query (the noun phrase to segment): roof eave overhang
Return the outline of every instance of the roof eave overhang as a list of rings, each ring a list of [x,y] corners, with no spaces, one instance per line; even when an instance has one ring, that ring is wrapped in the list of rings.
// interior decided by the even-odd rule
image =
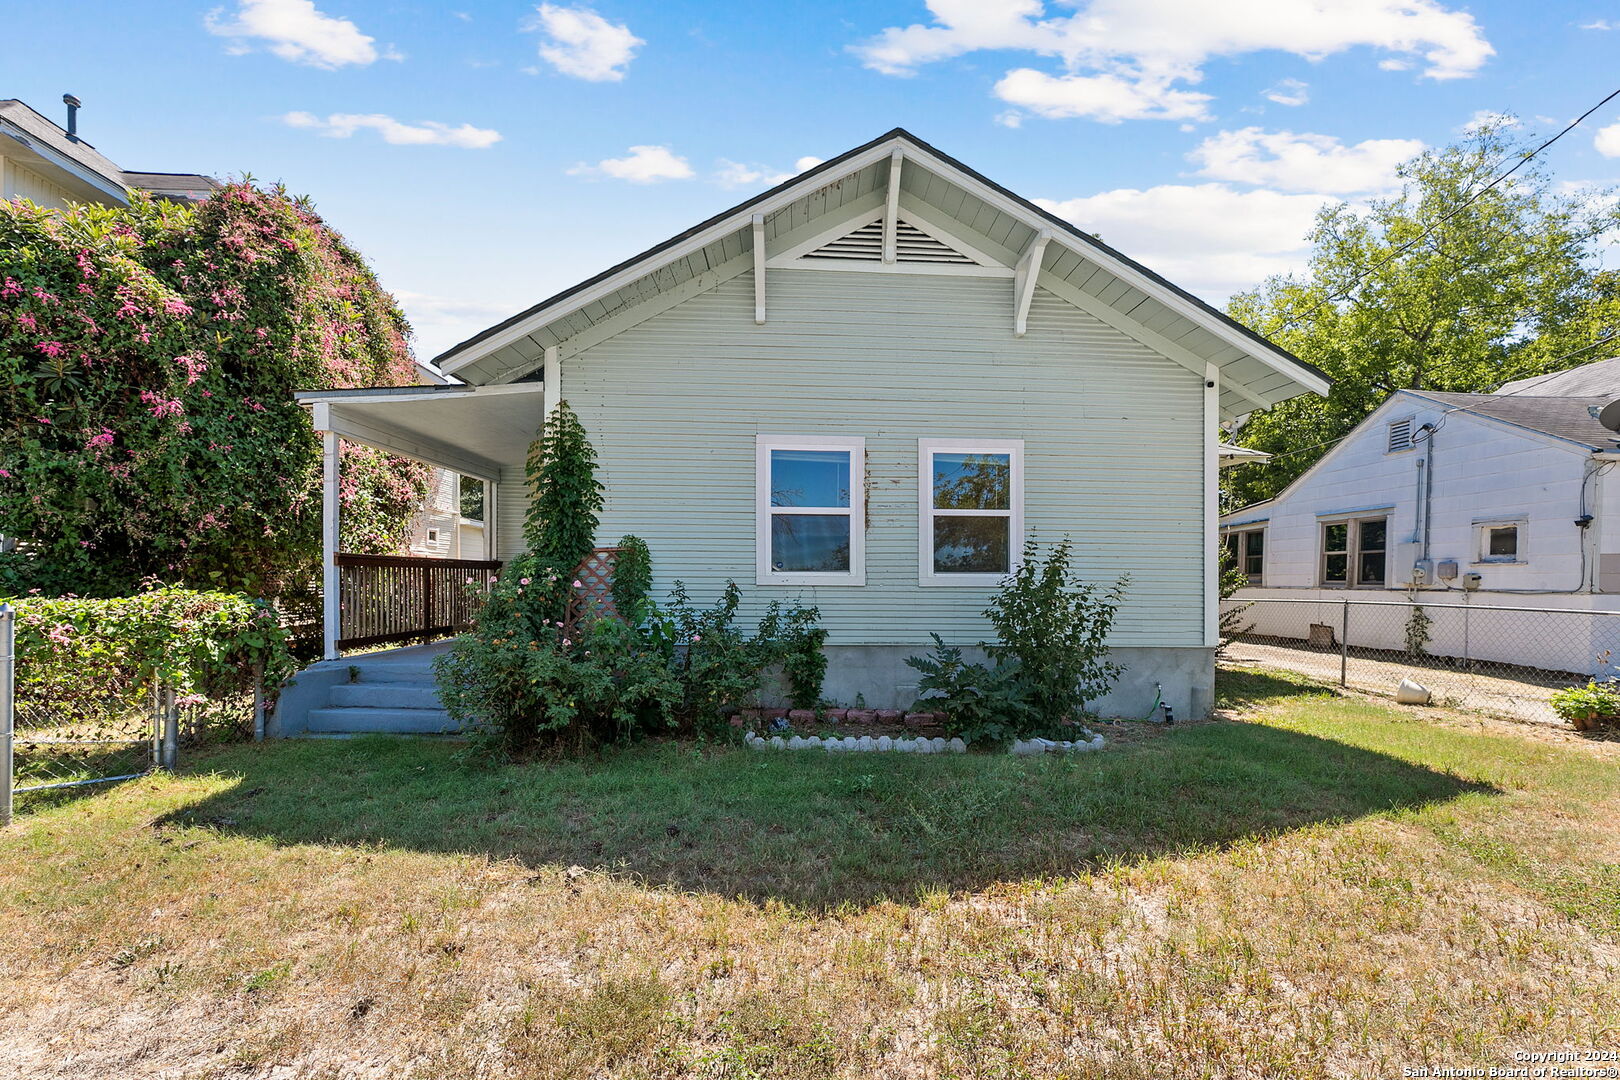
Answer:
[[[837,178],[881,161],[899,148],[907,158],[948,177],[954,183],[1034,229],[1052,229],[1052,240],[1089,260],[1293,382],[1304,392],[1327,394],[1332,384],[1327,376],[1061,218],[1012,193],[899,128],[871,142],[847,152],[705,222],[455,346],[434,358],[433,364],[448,375],[463,370],[489,354],[525,338],[555,320],[613,293],[657,268],[749,227],[755,214],[769,215]],[[1284,394],[1276,402],[1296,395]]]
[[[0,131],[41,162],[66,173],[81,185],[117,202],[121,205],[128,205],[129,192],[121,183],[85,166],[71,157],[56,150],[8,120],[0,118]]]

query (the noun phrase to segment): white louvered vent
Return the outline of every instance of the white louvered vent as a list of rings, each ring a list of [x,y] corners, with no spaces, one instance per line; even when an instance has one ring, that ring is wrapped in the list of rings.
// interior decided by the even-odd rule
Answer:
[[[1408,450],[1412,448],[1412,418],[1408,418],[1389,423],[1387,452],[1392,453]]]
[[[896,260],[900,263],[923,263],[957,265],[976,265],[973,260],[901,218],[896,224]],[[883,223],[879,220],[867,224],[807,254],[806,258],[877,262],[882,261]]]

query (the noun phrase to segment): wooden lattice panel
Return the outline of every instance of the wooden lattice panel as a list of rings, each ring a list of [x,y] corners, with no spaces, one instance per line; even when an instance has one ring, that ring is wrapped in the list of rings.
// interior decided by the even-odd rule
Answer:
[[[572,590],[566,621],[570,630],[582,622],[592,618],[617,615],[612,594],[613,569],[620,549],[616,547],[594,548],[575,570],[574,579],[580,586]]]

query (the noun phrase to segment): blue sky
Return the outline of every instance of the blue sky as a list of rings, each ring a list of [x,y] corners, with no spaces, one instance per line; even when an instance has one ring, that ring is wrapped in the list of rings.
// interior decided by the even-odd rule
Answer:
[[[19,97],[60,122],[64,90],[83,98],[82,135],[125,168],[252,175],[305,194],[371,261],[413,319],[423,360],[500,318],[669,236],[804,167],[901,125],[1027,197],[1037,199],[1211,301],[1302,263],[1302,238],[1315,208],[1332,199],[1364,200],[1387,188],[1393,164],[1417,149],[1451,142],[1476,115],[1511,110],[1526,136],[1551,133],[1616,87],[1620,2],[1502,0],[1465,6],[1440,0],[1149,0],[862,2],[414,2],[410,0],[171,0],[144,4],[61,1],[7,5],[0,97]],[[1548,152],[1560,181],[1609,185],[1620,177],[1620,101]]]

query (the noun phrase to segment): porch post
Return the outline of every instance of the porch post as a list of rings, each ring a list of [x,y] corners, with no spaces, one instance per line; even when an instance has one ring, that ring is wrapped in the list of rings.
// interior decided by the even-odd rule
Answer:
[[[1219,647],[1220,597],[1220,580],[1221,572],[1219,526],[1219,433],[1220,367],[1209,363],[1206,367],[1203,407],[1204,445],[1204,527],[1205,641],[1207,648]]]
[[[562,399],[560,367],[560,350],[558,346],[549,346],[544,349],[543,370],[543,395],[544,419],[548,419]]]
[[[324,657],[329,660],[339,658],[337,642],[341,631],[340,578],[335,556],[339,548],[340,501],[339,494],[339,437],[334,431],[322,431],[323,449],[322,538]]]

